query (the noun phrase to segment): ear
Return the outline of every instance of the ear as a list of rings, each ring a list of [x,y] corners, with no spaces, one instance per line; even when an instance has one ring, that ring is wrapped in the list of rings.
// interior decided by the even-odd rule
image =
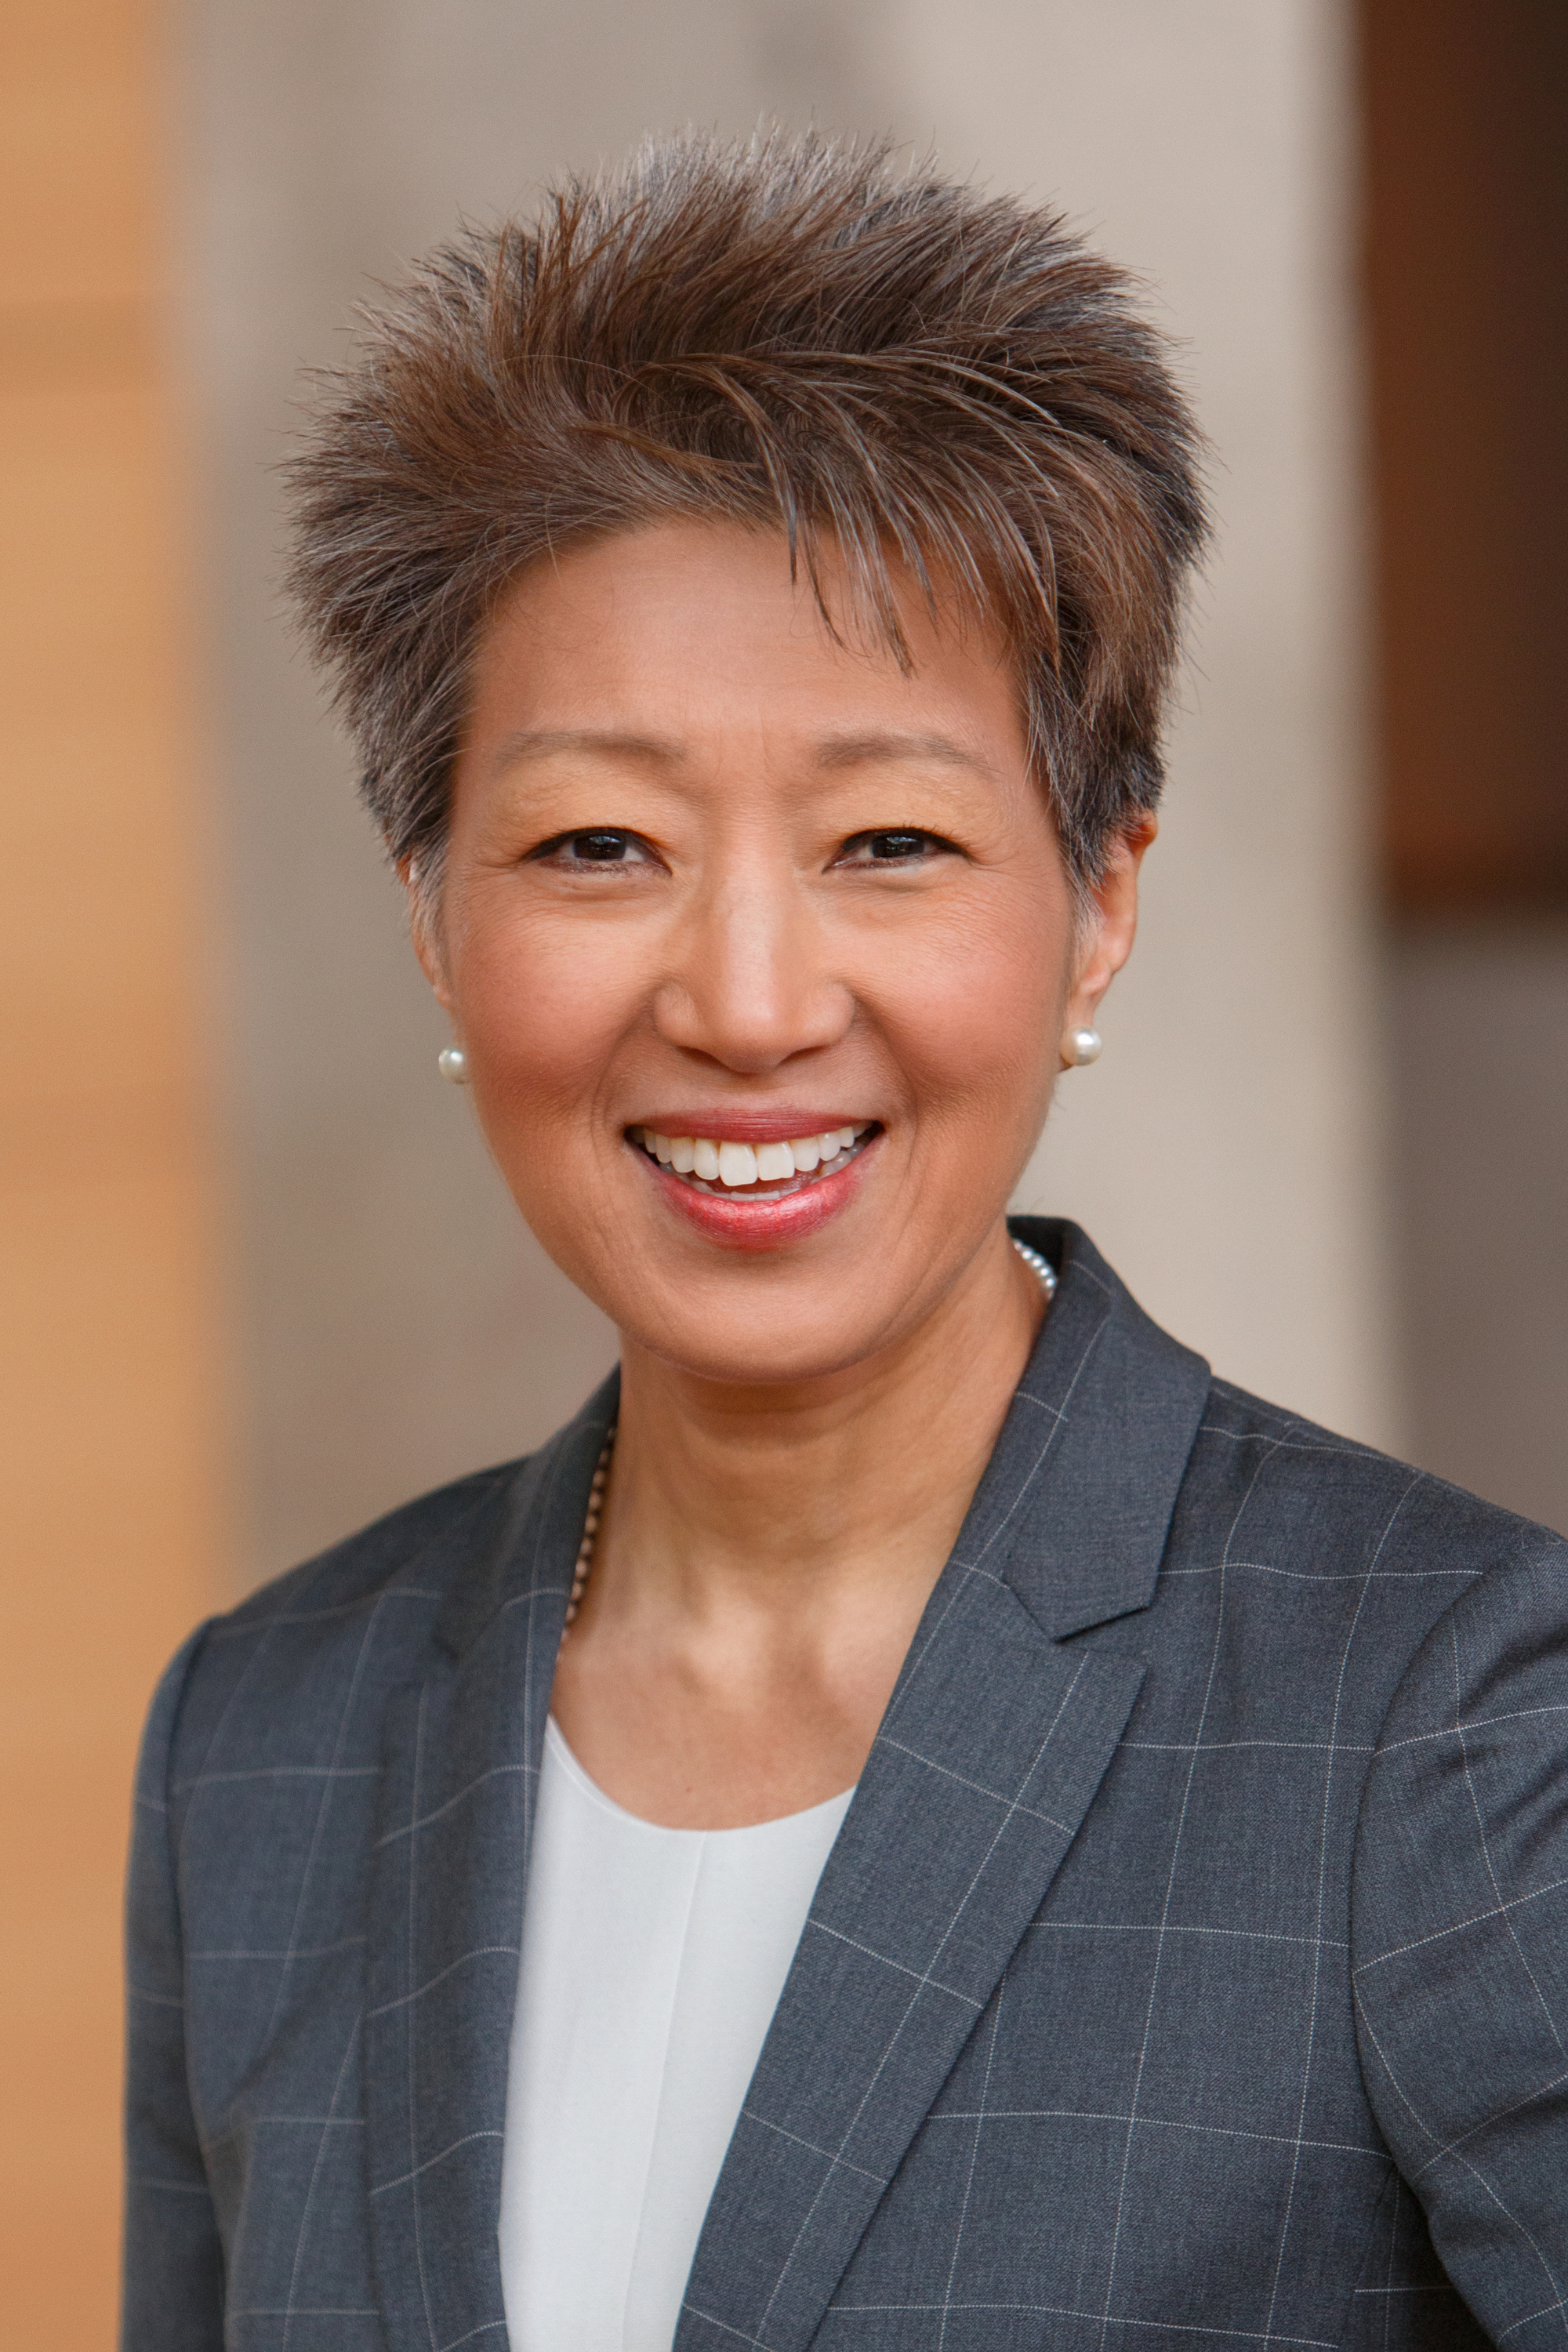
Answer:
[[[397,875],[404,888],[412,944],[422,969],[438,1001],[449,1012],[450,1003],[441,955],[439,938],[431,910],[422,889],[418,861],[407,854],[396,861]]]
[[[1064,1011],[1064,1030],[1093,1026],[1101,999],[1131,951],[1137,929],[1139,877],[1143,856],[1158,833],[1157,820],[1152,813],[1142,815],[1118,837],[1107,859],[1102,877],[1086,893],[1087,902],[1071,982]]]

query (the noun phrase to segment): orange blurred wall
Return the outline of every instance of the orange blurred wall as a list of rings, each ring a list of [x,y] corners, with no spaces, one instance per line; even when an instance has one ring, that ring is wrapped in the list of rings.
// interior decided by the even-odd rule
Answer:
[[[0,2345],[84,2352],[113,2342],[119,2195],[121,1883],[136,1731],[157,1669],[217,1588],[219,1438],[212,1158],[205,1115],[200,856],[183,559],[184,520],[165,320],[162,19],[129,0],[7,0],[0,22],[0,992],[6,1049],[0,1058],[0,1781],[5,1810],[0,1917]]]

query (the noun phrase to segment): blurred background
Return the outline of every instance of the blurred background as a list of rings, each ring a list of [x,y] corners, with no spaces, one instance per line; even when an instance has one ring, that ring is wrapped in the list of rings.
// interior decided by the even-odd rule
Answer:
[[[531,204],[540,180],[690,121],[744,131],[762,116],[933,145],[949,169],[1055,201],[1146,280],[1212,438],[1219,541],[1197,604],[1140,953],[1107,1007],[1105,1059],[1072,1079],[1018,1199],[1080,1216],[1150,1308],[1235,1379],[1537,1517],[1568,1523],[1568,766],[1563,718],[1568,519],[1568,12],[1559,0],[5,0],[0,9],[0,723],[7,878],[0,923],[7,1053],[0,1068],[0,1724],[7,1882],[0,1968],[0,2344],[108,2347],[116,2261],[119,1886],[136,1728],[159,1665],[195,1620],[413,1492],[544,1436],[611,1360],[612,1335],[521,1232],[434,1055],[446,1033],[408,954],[397,897],[353,799],[352,761],[280,614],[278,478],[306,372],[344,356],[353,301],[457,223]]]

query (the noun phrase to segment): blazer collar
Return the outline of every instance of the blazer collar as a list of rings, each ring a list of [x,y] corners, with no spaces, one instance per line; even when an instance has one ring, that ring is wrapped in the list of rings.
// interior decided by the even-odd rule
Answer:
[[[539,1452],[520,1464],[489,1538],[454,1582],[434,1620],[434,1638],[444,1650],[460,1660],[508,1605],[555,1585],[574,1559],[581,1535],[592,1476],[607,1433],[617,1416],[620,1381],[619,1369],[612,1372],[574,1417]]]
[[[1180,1485],[1205,1405],[1212,1376],[1205,1360],[1167,1336],[1142,1309],[1080,1228],[1066,1219],[1011,1218],[1010,1230],[1047,1256],[1058,1272],[1058,1288],[960,1538],[958,1554],[979,1563],[1000,1556],[1007,1581],[1044,1629],[1058,1640],[1150,1604]]]

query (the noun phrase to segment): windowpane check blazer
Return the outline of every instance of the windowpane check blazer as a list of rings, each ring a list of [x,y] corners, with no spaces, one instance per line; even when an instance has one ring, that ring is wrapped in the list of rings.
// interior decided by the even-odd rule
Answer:
[[[1549,1534],[1236,1391],[1151,1324],[1076,1227],[1022,1220],[1016,1229],[1059,1265],[1060,1287],[950,1560],[933,1591],[822,1879],[713,2194],[686,2291],[678,2352],[1240,2352],[1247,2346],[1539,2351],[1568,2338],[1568,1548]],[[568,1582],[614,1383],[540,1453],[415,1502],[198,1631],[161,1685],[145,1740],[132,1869],[126,2352],[504,2352],[498,2221],[506,2079],[535,1790]]]

